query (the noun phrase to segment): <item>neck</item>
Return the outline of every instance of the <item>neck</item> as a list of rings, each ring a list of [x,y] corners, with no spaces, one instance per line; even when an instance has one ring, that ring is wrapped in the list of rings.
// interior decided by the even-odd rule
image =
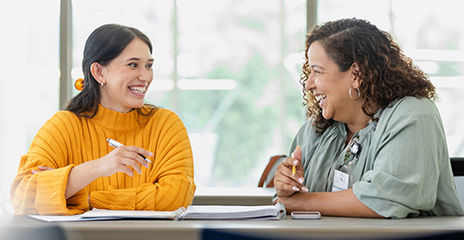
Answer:
[[[349,121],[346,122],[346,128],[347,132],[348,140],[352,138],[351,137],[362,129],[366,127],[371,119],[371,117],[370,117],[362,111],[362,108],[361,111],[357,114],[354,115],[354,118]]]
[[[347,131],[348,139],[351,139],[351,137],[362,129],[366,127],[371,119],[371,117],[366,114],[362,109],[362,103],[360,103],[353,112],[356,112],[356,114],[350,115],[354,117],[345,122]],[[378,108],[376,104],[371,104],[372,107],[374,111],[367,110],[370,112],[374,112],[378,110]]]
[[[349,139],[355,134],[367,126],[371,118],[369,116],[365,115],[365,118],[361,120],[351,123],[346,123],[347,133],[349,137]]]
[[[120,106],[113,104],[109,101],[106,101],[108,100],[102,98],[100,102],[101,105],[108,109],[122,113],[127,113],[131,111],[132,109],[133,108],[128,108],[121,106]]]

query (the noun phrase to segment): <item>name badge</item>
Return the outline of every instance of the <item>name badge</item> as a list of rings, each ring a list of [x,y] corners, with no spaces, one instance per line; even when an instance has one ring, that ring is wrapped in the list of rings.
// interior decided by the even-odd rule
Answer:
[[[332,192],[335,192],[344,190],[348,189],[349,181],[349,174],[343,172],[338,170],[335,170],[334,177],[333,181]]]

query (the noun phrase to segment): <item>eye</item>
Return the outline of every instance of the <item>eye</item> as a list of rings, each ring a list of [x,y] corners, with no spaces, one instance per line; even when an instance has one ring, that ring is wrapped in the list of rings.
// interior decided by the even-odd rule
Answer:
[[[320,71],[314,70],[312,71],[317,75],[321,74],[320,73]]]
[[[127,65],[133,68],[137,68],[137,63],[130,63]]]
[[[151,69],[153,67],[153,63],[150,63],[146,65],[147,70],[148,69]]]

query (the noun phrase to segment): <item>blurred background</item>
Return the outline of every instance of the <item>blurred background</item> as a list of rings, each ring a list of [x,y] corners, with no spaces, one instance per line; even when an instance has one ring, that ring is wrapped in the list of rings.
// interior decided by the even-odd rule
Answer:
[[[450,156],[464,156],[464,31],[464,16],[460,10],[464,4],[458,0],[433,1],[429,0],[350,0],[252,0],[132,0],[64,0],[26,1],[0,0],[0,162],[0,214],[12,214],[9,196],[9,187],[16,174],[20,157],[26,153],[33,138],[38,130],[69,98],[77,93],[73,87],[74,80],[82,76],[81,63],[85,40],[94,29],[103,24],[116,23],[136,27],[148,35],[154,46],[154,79],[146,98],[147,102],[176,112],[183,121],[188,131],[194,156],[196,185],[202,187],[251,187],[256,186],[261,173],[271,155],[287,154],[294,135],[305,121],[300,78],[306,31],[314,24],[342,18],[356,17],[369,20],[381,29],[390,32],[406,53],[427,73],[438,90],[438,106],[442,116],[447,136]]]

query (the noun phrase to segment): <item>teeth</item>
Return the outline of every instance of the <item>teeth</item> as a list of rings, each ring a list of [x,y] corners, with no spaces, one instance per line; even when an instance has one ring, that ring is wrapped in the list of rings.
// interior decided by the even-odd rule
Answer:
[[[324,95],[315,95],[315,97],[318,103],[319,102],[322,100],[326,99],[326,96]]]
[[[136,92],[140,93],[144,93],[146,89],[146,87],[129,87],[130,90]]]

